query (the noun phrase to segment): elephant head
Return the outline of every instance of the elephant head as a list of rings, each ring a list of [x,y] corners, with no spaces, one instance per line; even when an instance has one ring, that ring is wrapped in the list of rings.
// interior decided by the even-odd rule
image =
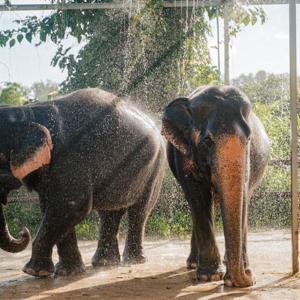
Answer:
[[[247,182],[249,178],[249,163],[251,131],[250,127],[251,107],[250,103],[245,95],[235,89],[227,87],[223,88],[209,87],[187,98],[183,97],[175,99],[165,109],[162,121],[162,133],[166,138],[181,154],[186,165],[185,172],[191,172],[195,176],[201,178],[205,177],[210,181],[214,191],[220,200],[224,227],[227,261],[227,271],[232,277],[240,279],[241,285],[251,285],[251,279],[245,271],[242,256],[242,232],[243,204],[247,190]]]
[[[50,163],[51,158],[52,144],[51,136],[47,128],[39,124],[24,120],[18,121],[14,116],[14,112],[15,108],[2,108],[0,111],[0,203],[0,248],[9,252],[20,252],[26,248],[30,240],[30,234],[28,229],[24,228],[19,240],[13,238],[9,232],[4,215],[2,205],[5,205],[7,201],[7,196],[10,191],[14,189],[18,189],[22,184],[22,180],[29,174]]]

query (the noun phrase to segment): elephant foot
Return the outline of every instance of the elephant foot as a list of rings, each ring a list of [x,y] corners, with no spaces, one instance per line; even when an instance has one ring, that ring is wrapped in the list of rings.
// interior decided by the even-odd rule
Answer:
[[[197,268],[197,278],[198,280],[203,282],[218,281],[222,280],[224,276],[224,268],[220,265],[217,266],[215,265],[212,266],[200,267]]]
[[[47,277],[53,274],[54,270],[54,265],[51,258],[39,258],[35,259],[31,258],[29,262],[22,268],[23,272],[32,276],[41,277]]]
[[[253,277],[256,283],[256,279],[254,274],[251,268],[249,267],[248,266],[245,270],[245,272],[248,276],[252,276],[252,279]]]
[[[143,249],[140,245],[139,248],[136,244],[135,246],[131,245],[127,245],[124,250],[123,255],[123,262],[126,264],[142,264],[146,262],[147,260],[147,259],[143,254]]]
[[[55,275],[58,276],[72,276],[80,274],[85,272],[85,266],[82,262],[74,264],[69,263],[65,263],[61,261],[60,261],[56,264],[55,269]]]
[[[197,267],[197,259],[194,257],[190,255],[187,260],[186,263],[187,269],[196,269]]]
[[[193,261],[187,261],[186,264],[188,270],[196,269],[197,267],[197,262]]]
[[[92,259],[92,265],[95,267],[113,266],[115,266],[120,264],[120,257],[119,255],[115,255],[111,256],[99,254],[96,252]]]
[[[239,274],[236,276],[234,276],[230,275],[227,271],[224,277],[224,285],[228,287],[246,287],[253,286],[256,282],[255,276],[253,274],[250,268],[247,268],[244,273]]]
[[[144,255],[140,254],[142,255],[129,256],[125,255],[124,257],[123,255],[123,262],[126,264],[142,264],[146,262],[147,260],[147,259]]]

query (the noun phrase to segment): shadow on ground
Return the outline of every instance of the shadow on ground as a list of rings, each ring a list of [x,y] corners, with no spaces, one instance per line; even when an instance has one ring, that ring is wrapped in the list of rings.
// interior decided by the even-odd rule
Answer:
[[[0,299],[110,299],[193,299],[281,299],[300,299],[300,278],[288,276],[289,266],[289,240],[285,234],[273,235],[275,234],[257,234],[250,236],[250,258],[257,277],[257,283],[254,287],[243,289],[225,288],[222,281],[210,283],[196,283],[194,271],[186,271],[185,261],[189,251],[189,242],[164,241],[144,243],[149,261],[143,265],[122,265],[112,268],[104,268],[94,269],[90,266],[89,261],[96,246],[96,242],[80,242],[80,248],[87,267],[86,274],[74,277],[38,279],[30,277],[20,272],[23,264],[29,259],[30,250],[16,255],[0,252]],[[219,239],[220,250],[224,251],[224,240]]]
[[[86,275],[79,276],[71,278],[53,278],[43,279],[27,278],[21,281],[12,282],[5,286],[1,285],[1,291],[0,295],[1,299],[88,299],[92,298],[105,299],[205,299],[234,299],[238,298],[261,299],[272,299],[268,296],[274,295],[276,299],[297,299],[297,294],[299,297],[300,280],[295,277],[284,276],[280,276],[266,284],[251,288],[243,289],[227,288],[223,286],[223,282],[207,283],[196,283],[193,272],[187,271],[184,267],[173,271],[145,277],[136,277],[124,280],[125,276],[110,277],[115,282],[108,282],[100,278],[115,273],[116,269],[104,269],[96,271],[88,269]]]

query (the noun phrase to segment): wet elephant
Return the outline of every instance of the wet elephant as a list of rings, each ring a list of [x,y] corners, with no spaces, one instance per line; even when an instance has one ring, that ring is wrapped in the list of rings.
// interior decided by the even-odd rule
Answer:
[[[225,260],[227,271],[224,278],[225,285],[243,287],[253,285],[255,281],[250,269],[247,251],[247,220],[249,199],[262,177],[269,158],[270,150],[269,140],[261,123],[252,111],[249,99],[238,89],[231,87],[207,87],[196,91],[187,98],[183,97],[175,99],[164,110],[162,132],[168,141],[167,152],[169,165],[174,175],[181,186],[191,209],[193,224],[193,229],[191,243],[191,252],[187,262],[188,267],[197,267],[198,279],[206,281],[222,279],[224,275],[219,252],[215,241],[214,224],[214,206],[216,202],[220,203],[224,229],[226,253]]]
[[[120,262],[118,243],[119,224],[123,215],[127,212],[128,224],[128,232],[123,257],[124,261],[132,263],[141,263],[145,261],[142,245],[145,223],[158,197],[164,172],[165,158],[164,142],[157,127],[149,117],[130,104],[109,93],[96,89],[83,89],[55,101],[16,107],[0,107],[0,202],[0,247],[6,251],[15,252],[22,251],[28,244],[30,236],[26,229],[19,240],[12,238],[6,225],[1,205],[6,203],[9,191],[24,185],[30,190],[35,190],[39,195],[42,214],[42,220],[37,234],[33,242],[31,260],[24,266],[23,271],[34,276],[44,277],[54,273],[64,275],[82,272],[84,267],[77,243],[74,227],[79,223],[94,209],[98,211],[101,219],[100,234],[97,250],[92,260],[94,266],[116,264]],[[58,250],[59,261],[55,268],[52,261],[52,249],[55,244]]]

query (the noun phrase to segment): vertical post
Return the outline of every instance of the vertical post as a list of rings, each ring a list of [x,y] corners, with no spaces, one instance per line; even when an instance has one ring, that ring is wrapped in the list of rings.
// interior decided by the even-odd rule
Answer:
[[[230,84],[229,69],[229,45],[230,41],[229,32],[229,8],[227,3],[225,1],[224,8],[224,82],[227,86],[228,85]]]
[[[292,196],[291,215],[292,223],[291,227],[292,241],[292,270],[293,274],[299,272],[299,256],[298,233],[298,206],[297,183],[297,116],[297,51],[296,28],[296,0],[289,0],[289,31],[290,53],[290,93],[291,115],[291,192]]]
[[[217,29],[217,47],[218,63],[218,80],[220,81],[221,74],[220,57],[220,31],[219,20],[219,16],[218,14],[216,19]]]

